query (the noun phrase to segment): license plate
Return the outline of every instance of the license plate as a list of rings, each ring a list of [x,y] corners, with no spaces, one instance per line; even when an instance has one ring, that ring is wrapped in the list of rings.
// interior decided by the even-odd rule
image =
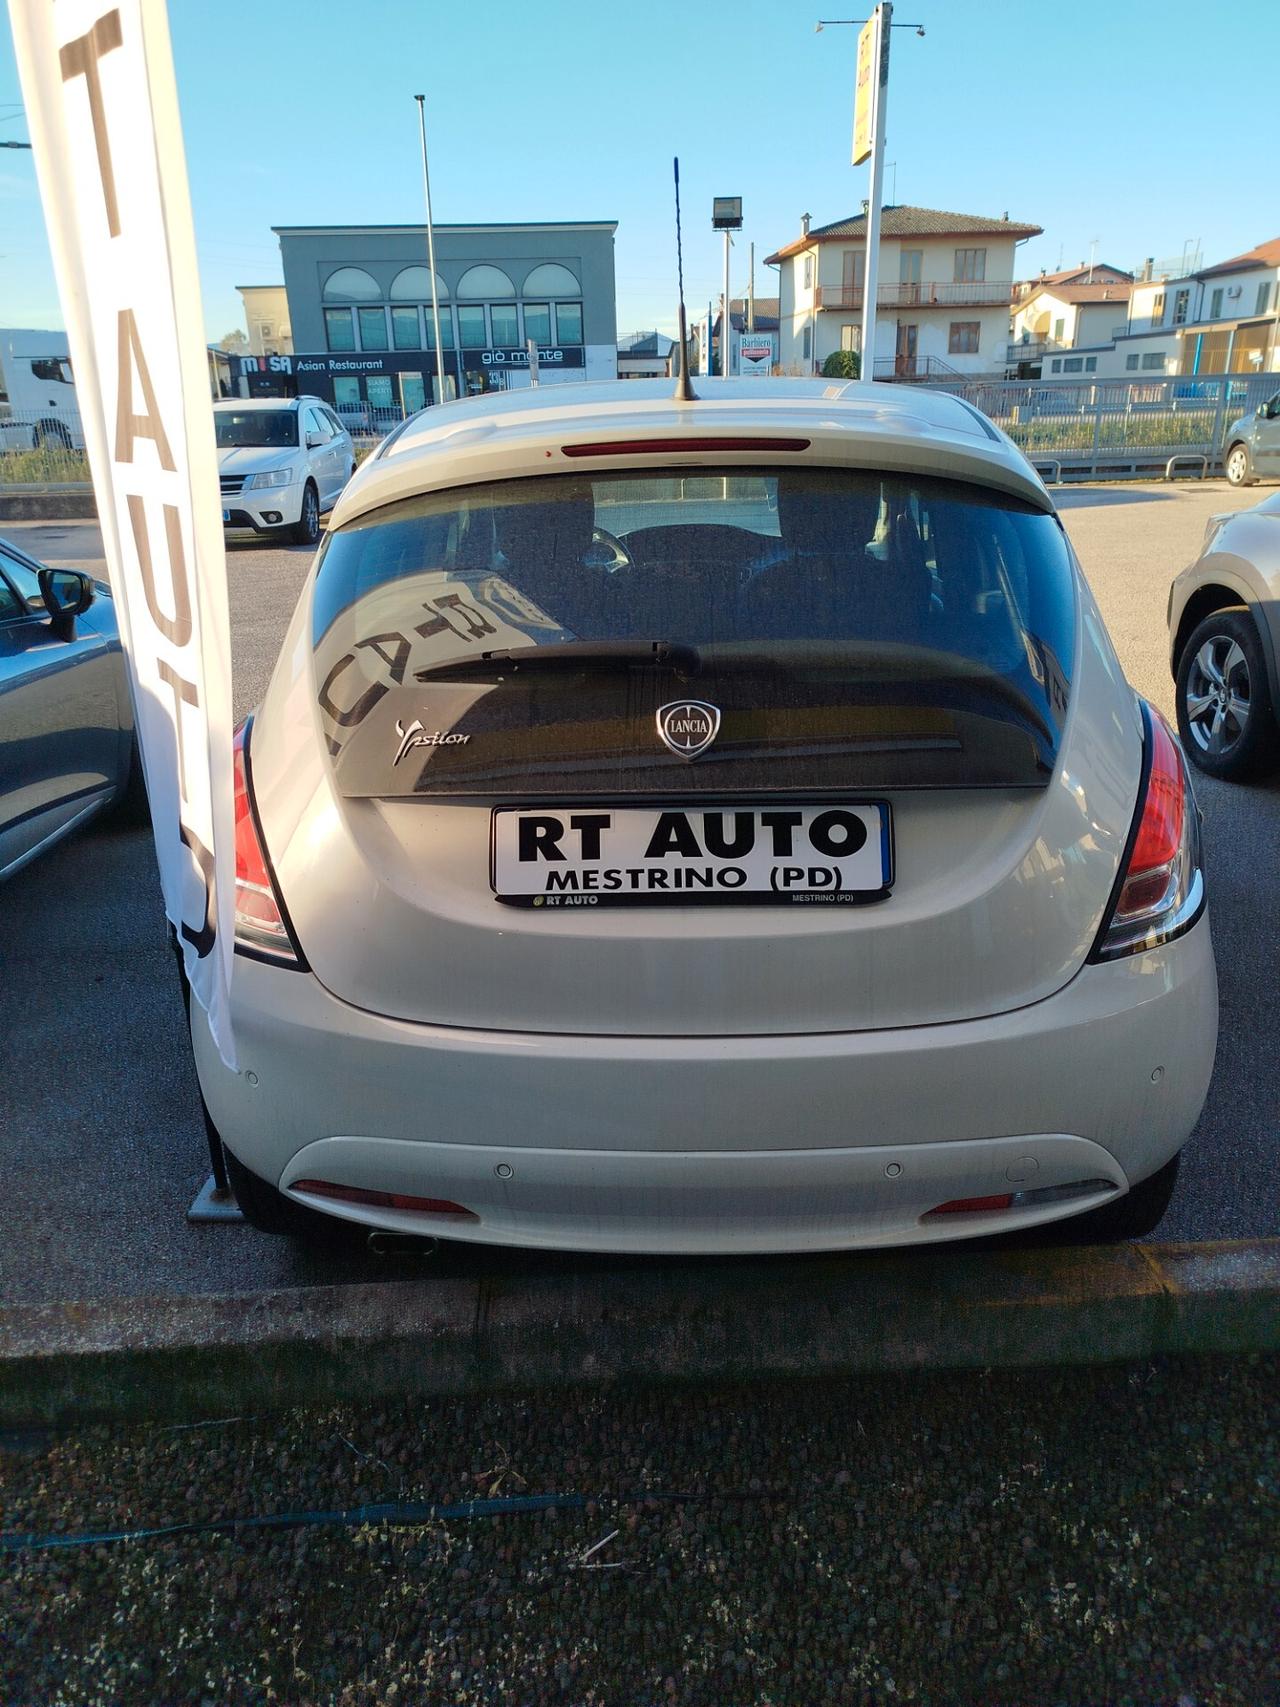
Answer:
[[[891,811],[886,801],[850,803],[631,807],[602,806],[498,808],[492,813],[491,885],[497,901],[524,907],[569,906],[767,904],[812,905],[862,903],[887,896],[894,880]]]

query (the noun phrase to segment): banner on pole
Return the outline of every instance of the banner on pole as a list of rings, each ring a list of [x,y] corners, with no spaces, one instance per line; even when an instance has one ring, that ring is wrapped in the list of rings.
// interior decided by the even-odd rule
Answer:
[[[878,27],[878,14],[873,13],[860,32],[857,46],[852,165],[859,165],[869,157],[873,144],[872,128],[874,99],[874,80],[877,56],[875,50]]]
[[[218,474],[193,229],[165,0],[9,0],[17,59],[53,259],[66,325],[104,547],[129,672],[166,910],[177,932],[194,998],[206,1012],[221,1055],[234,1066],[228,999],[233,935],[233,861],[230,648]]]

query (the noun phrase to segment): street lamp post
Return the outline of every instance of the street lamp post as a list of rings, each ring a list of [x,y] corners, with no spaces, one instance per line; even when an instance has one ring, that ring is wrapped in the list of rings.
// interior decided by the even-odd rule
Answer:
[[[731,232],[742,228],[742,197],[715,197],[713,201],[713,229],[721,230],[724,235],[724,284],[721,347],[721,377],[729,377],[731,369],[730,262]]]
[[[431,288],[435,367],[439,393],[433,401],[441,402],[445,400],[444,387],[443,346],[441,340],[441,328],[434,243],[434,234],[425,125],[425,97],[419,94],[414,97],[419,110],[422,164],[426,213],[427,238]]]

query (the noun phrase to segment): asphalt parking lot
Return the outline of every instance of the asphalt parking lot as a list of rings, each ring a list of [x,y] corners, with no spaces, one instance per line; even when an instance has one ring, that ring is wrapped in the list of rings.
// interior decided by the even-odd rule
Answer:
[[[208,1172],[207,1152],[149,836],[103,829],[74,838],[0,890],[0,1067],[5,1087],[0,1187],[9,1206],[22,1206],[0,1251],[0,1295],[12,1302],[99,1296],[238,1291],[354,1278],[404,1278],[407,1259],[317,1256],[239,1226],[189,1226],[184,1212]],[[1280,1093],[1280,982],[1275,976],[1280,926],[1273,872],[1280,835],[1280,782],[1243,790],[1196,779],[1205,819],[1211,905],[1222,1003],[1217,1068],[1207,1107],[1186,1156],[1178,1195],[1157,1236],[1163,1239],[1229,1239],[1280,1234],[1280,1178],[1275,1163]],[[1066,488],[1059,505],[1132,684],[1171,714],[1164,620],[1168,582],[1195,555],[1211,513],[1245,507],[1260,496],[1215,482]],[[307,550],[247,544],[228,552],[236,715],[250,710],[260,696],[311,557]],[[0,530],[44,561],[105,572],[93,523],[10,523]],[[457,1247],[433,1262],[453,1269],[511,1259]]]

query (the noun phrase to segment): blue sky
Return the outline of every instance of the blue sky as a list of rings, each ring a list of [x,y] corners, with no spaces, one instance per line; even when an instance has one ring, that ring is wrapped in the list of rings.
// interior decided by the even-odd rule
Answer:
[[[418,221],[422,216],[415,92],[427,94],[434,211],[439,222],[617,218],[618,332],[674,324],[676,290],[670,158],[681,155],[687,297],[692,315],[721,289],[721,241],[709,228],[712,195],[742,194],[746,224],[733,256],[733,294],[746,287],[748,241],[755,240],[757,295],[777,290],[762,256],[797,235],[803,211],[820,224],[860,209],[869,170],[849,166],[855,29],[813,29],[817,17],[867,9],[788,0],[655,0],[622,9],[599,0],[487,0],[475,5],[369,0],[355,8],[328,0],[172,0],[170,11],[210,340],[243,323],[236,285],[281,279],[273,224]],[[1273,156],[1274,78],[1275,0],[1240,0],[1216,12],[1185,0],[1085,0],[1047,10],[1012,0],[897,0],[896,19],[927,31],[894,30],[887,140],[886,199],[1010,218],[1045,228],[1019,252],[1021,275],[1096,255],[1120,266],[1181,255],[1186,239],[1199,239],[1207,263],[1280,235],[1280,201],[1264,163]],[[0,325],[61,325],[29,153],[0,149]],[[26,138],[6,13],[0,23],[0,137]]]

